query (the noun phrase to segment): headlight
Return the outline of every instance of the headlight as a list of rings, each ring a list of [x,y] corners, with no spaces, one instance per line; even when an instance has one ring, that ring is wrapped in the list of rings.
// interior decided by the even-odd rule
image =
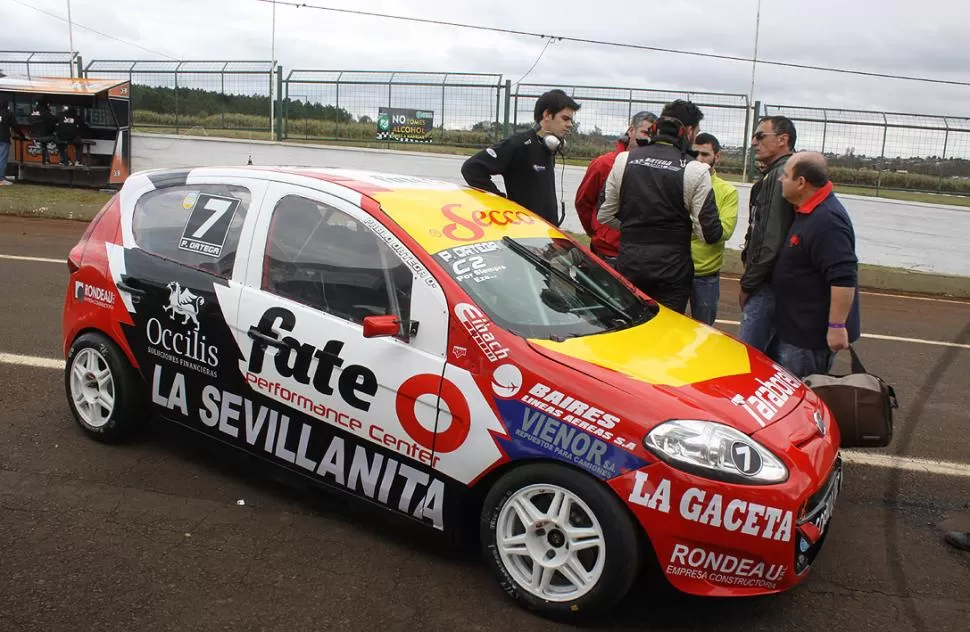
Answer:
[[[702,476],[734,483],[749,484],[772,484],[785,481],[788,476],[788,469],[775,455],[750,437],[724,424],[699,420],[671,420],[658,425],[642,440],[647,449],[672,466]]]

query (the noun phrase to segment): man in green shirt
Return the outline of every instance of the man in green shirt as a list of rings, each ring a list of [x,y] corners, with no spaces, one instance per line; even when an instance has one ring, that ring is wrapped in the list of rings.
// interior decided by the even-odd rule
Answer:
[[[716,165],[720,157],[721,146],[717,138],[710,133],[700,133],[694,140],[693,149],[697,156],[697,160],[710,166],[712,184],[719,217],[723,231],[722,237],[717,243],[708,244],[694,236],[691,242],[692,256],[694,264],[693,287],[689,302],[692,318],[712,326],[716,318],[720,294],[720,270],[722,266],[725,244],[731,237],[736,227],[738,215],[738,193],[736,188],[716,174]]]

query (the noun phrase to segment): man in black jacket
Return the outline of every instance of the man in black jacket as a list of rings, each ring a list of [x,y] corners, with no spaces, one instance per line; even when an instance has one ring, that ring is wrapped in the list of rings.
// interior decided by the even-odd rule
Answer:
[[[561,90],[555,89],[542,94],[537,101],[534,110],[535,125],[529,130],[512,135],[501,142],[485,149],[468,158],[462,166],[461,173],[468,185],[483,190],[502,195],[492,180],[492,176],[502,174],[505,183],[506,197],[539,215],[557,227],[562,221],[557,203],[555,188],[555,154],[562,149],[565,135],[573,127],[573,117],[581,106]]]
[[[696,160],[692,147],[703,114],[693,102],[676,100],[665,107],[656,123],[656,131],[650,141],[636,140],[639,146],[618,155],[607,179],[603,200],[597,215],[599,222],[620,229],[620,245],[616,263],[617,270],[644,293],[670,309],[684,314],[692,289],[694,269],[691,247],[692,233],[710,244],[721,240],[723,230],[713,192],[709,166]]]
[[[15,130],[14,129],[15,122],[14,115],[8,105],[8,101],[0,101],[0,186],[6,186],[12,184],[5,177],[8,160],[11,147],[11,140]]]
[[[772,288],[773,271],[794,217],[794,207],[783,197],[780,179],[787,161],[794,151],[796,136],[795,127],[788,118],[780,116],[762,118],[751,140],[756,160],[764,165],[764,172],[761,179],[753,185],[750,196],[749,223],[741,255],[744,271],[740,283],[741,287],[739,301],[742,311],[739,338],[744,342],[774,357],[776,343],[775,312],[775,298]]]

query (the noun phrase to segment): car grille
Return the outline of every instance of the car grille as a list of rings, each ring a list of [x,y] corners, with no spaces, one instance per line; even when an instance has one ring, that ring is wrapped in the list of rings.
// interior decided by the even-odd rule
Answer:
[[[841,487],[843,463],[840,455],[836,460],[826,481],[807,501],[805,513],[798,521],[798,525],[819,521],[832,494],[838,493]],[[798,531],[795,540],[795,549],[794,553],[796,573],[801,574],[813,563],[821,549],[830,527],[828,520],[822,527],[822,531],[817,541],[812,543]]]

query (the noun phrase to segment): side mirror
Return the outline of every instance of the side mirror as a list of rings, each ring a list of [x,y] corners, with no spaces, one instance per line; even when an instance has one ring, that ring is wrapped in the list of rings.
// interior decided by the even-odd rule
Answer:
[[[398,335],[401,331],[401,320],[395,315],[374,315],[365,317],[363,321],[363,336],[366,338],[390,336]]]

